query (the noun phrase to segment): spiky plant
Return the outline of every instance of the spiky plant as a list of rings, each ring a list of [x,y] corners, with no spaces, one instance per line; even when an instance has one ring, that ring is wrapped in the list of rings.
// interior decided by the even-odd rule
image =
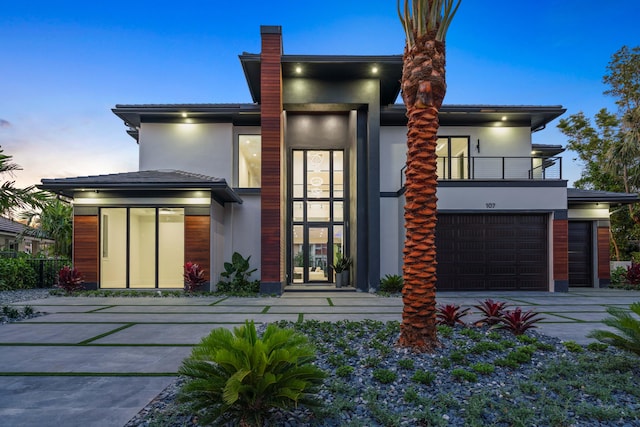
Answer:
[[[457,324],[462,325],[466,325],[462,319],[462,318],[467,315],[470,309],[468,308],[461,310],[461,307],[459,305],[451,304],[441,305],[437,307],[437,324],[441,325],[454,326]]]
[[[627,311],[618,307],[608,307],[606,312],[613,317],[603,319],[602,323],[612,328],[616,329],[619,333],[606,330],[595,330],[590,332],[587,336],[598,340],[599,341],[616,347],[636,354],[640,357],[640,302],[635,302],[628,307],[637,317],[635,317]]]
[[[260,426],[273,408],[290,408],[299,404],[312,405],[318,404],[314,397],[325,376],[324,372],[314,365],[315,351],[305,336],[290,329],[284,329],[272,324],[267,327],[261,338],[257,334],[254,322],[247,321],[244,326],[234,328],[233,333],[224,328],[215,329],[194,348],[190,357],[184,361],[179,372],[189,378],[179,393],[179,399],[198,415],[203,424],[221,425],[227,422],[242,426]]]
[[[513,310],[508,310],[504,311],[498,322],[495,326],[509,331],[517,336],[523,334],[528,330],[532,328],[538,328],[535,324],[543,319],[539,314],[531,310],[525,311],[524,313],[520,307],[517,307]]]
[[[63,289],[66,293],[71,294],[77,291],[84,289],[83,282],[84,284],[84,279],[82,275],[77,268],[72,268],[69,266],[65,266],[59,270],[57,280],[57,287]]]
[[[439,123],[438,114],[446,92],[445,69],[445,37],[450,24],[460,4],[460,0],[405,0],[402,7],[398,0],[398,12],[406,37],[403,59],[402,95],[407,111],[408,122],[407,143],[407,159],[405,177],[405,225],[406,233],[403,254],[403,300],[404,304],[399,345],[419,351],[429,351],[438,346],[436,331],[436,302],[435,297],[436,275],[436,259],[435,236],[437,199],[436,195],[437,181],[437,160],[436,151]]]
[[[187,262],[184,266],[184,271],[183,275],[184,279],[184,291],[190,293],[194,291],[199,289],[206,281],[205,272],[198,264],[191,262]]]
[[[498,301],[494,301],[491,299],[486,299],[473,307],[477,309],[482,313],[483,318],[476,324],[481,325],[487,325],[491,326],[499,323],[501,317],[504,311],[507,306],[507,302]]]

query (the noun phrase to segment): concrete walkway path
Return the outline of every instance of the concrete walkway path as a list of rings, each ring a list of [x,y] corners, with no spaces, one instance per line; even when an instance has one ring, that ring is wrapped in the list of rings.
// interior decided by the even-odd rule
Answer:
[[[46,315],[18,323],[0,325],[0,424],[10,426],[120,427],[125,424],[173,380],[183,359],[190,354],[192,346],[216,327],[234,327],[249,319],[259,322],[317,320],[328,321],[374,319],[384,321],[401,320],[402,300],[398,297],[385,297],[353,292],[289,292],[280,297],[236,298],[215,297],[197,298],[122,298],[54,297],[16,304],[17,308],[28,304]],[[486,292],[442,293],[438,295],[438,303],[471,306],[486,298],[504,301],[527,310],[532,309],[542,314],[545,319],[539,326],[539,332],[584,344],[590,341],[585,334],[600,327],[608,306],[628,307],[632,302],[640,301],[640,292],[614,290],[577,289],[567,293],[524,292]]]

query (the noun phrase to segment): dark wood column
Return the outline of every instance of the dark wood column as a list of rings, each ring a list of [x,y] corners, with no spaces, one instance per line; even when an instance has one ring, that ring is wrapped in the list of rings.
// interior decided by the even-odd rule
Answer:
[[[555,292],[567,292],[569,284],[568,257],[568,220],[564,219],[557,219],[553,221],[553,276]]]
[[[609,226],[603,226],[598,223],[597,232],[597,273],[599,281],[599,287],[608,287],[610,283],[610,233]]]
[[[73,265],[83,276],[85,281],[84,286],[88,289],[97,289],[99,278],[99,221],[97,215],[74,215],[73,220]]]
[[[281,66],[282,46],[281,26],[261,26],[262,43],[261,60],[261,126],[262,148],[261,197],[261,293],[282,293],[284,276],[283,265],[283,236],[281,212],[282,212],[282,164],[282,70]]]

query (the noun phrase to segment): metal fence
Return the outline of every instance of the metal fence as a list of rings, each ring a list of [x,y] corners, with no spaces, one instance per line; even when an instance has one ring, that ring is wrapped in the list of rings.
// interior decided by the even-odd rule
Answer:
[[[25,257],[24,260],[33,268],[37,278],[35,287],[40,288],[48,288],[52,287],[56,284],[56,280],[59,270],[65,266],[71,264],[70,260],[66,258],[47,258]],[[0,258],[18,258],[18,253],[16,252],[0,252]]]

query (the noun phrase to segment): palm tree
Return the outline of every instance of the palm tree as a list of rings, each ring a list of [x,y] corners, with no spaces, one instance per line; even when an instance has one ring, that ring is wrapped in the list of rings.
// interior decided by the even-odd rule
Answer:
[[[10,215],[17,210],[28,208],[36,208],[41,207],[46,197],[45,193],[40,191],[36,191],[34,185],[22,189],[15,187],[15,181],[6,180],[0,186],[0,214]],[[4,176],[7,175],[13,177],[15,171],[23,170],[20,166],[12,162],[12,156],[4,154],[4,151],[0,147],[0,175]]]
[[[445,36],[461,0],[405,0],[403,9],[398,1],[398,13],[405,31],[406,41],[403,59],[402,96],[407,110],[408,124],[407,142],[408,148],[405,178],[405,223],[406,233],[403,263],[403,317],[398,345],[421,351],[429,351],[438,346],[436,331],[436,305],[435,296],[436,274],[436,259],[435,236],[437,199],[436,194],[437,181],[436,160],[437,131],[439,127],[438,114],[446,92],[445,69]]]

